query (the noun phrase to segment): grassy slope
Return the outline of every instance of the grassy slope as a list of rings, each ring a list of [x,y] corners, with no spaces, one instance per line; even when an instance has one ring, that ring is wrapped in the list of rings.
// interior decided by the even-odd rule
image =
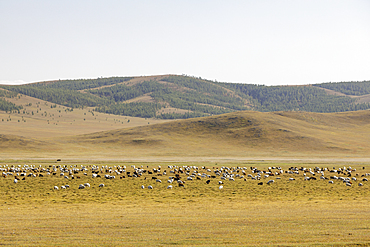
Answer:
[[[38,157],[42,158],[60,156],[73,158],[98,159],[120,159],[135,158],[180,159],[186,157],[237,157],[241,158],[252,157],[295,157],[299,156],[312,157],[346,157],[369,158],[370,148],[370,124],[370,111],[324,114],[301,112],[273,112],[269,113],[251,112],[238,112],[210,117],[175,121],[159,124],[148,124],[141,119],[134,119],[128,124],[125,117],[109,116],[99,113],[93,116],[86,110],[76,110],[65,114],[53,126],[51,118],[49,125],[43,117],[37,116],[39,120],[31,118],[24,122],[10,121],[0,122],[5,127],[0,130],[2,135],[17,134],[32,139],[37,150],[15,142],[3,150],[3,157],[20,156],[20,149],[24,156]],[[44,141],[53,145],[39,145],[34,141]],[[147,122],[154,123],[153,119]]]
[[[294,156],[298,154],[307,155],[315,154],[322,155],[354,155],[365,156],[369,153],[370,147],[368,140],[370,136],[370,126],[368,122],[370,118],[369,111],[358,112],[329,114],[303,113],[278,113],[240,112],[205,118],[192,119],[130,129],[125,129],[92,134],[79,137],[70,142],[84,143],[92,148],[96,145],[100,147],[122,148],[122,154],[129,153],[133,156],[147,155],[160,156],[253,156],[257,155],[278,156],[283,155]]]
[[[51,108],[52,104],[48,102],[28,96],[23,95],[19,98],[6,99],[17,105],[22,105],[23,108],[20,114],[16,113],[7,113],[0,111],[0,126],[1,124],[0,134],[17,135],[29,138],[45,139],[52,138],[57,138],[63,136],[77,135],[101,131],[132,127],[145,125],[164,122],[164,120],[148,119],[107,114],[95,112],[90,112],[91,108],[75,109],[72,111],[65,111],[68,107],[57,105],[57,108]],[[29,106],[30,102],[33,105]]]

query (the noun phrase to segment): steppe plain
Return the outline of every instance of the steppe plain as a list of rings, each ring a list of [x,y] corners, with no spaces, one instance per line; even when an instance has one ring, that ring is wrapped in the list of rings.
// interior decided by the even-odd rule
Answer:
[[[60,167],[76,168],[87,167],[86,176],[81,171],[77,179],[65,178],[59,174],[29,177],[14,183],[15,174],[0,178],[0,245],[51,246],[257,246],[370,246],[370,186],[366,181],[359,187],[358,183],[370,173],[370,111],[322,114],[302,112],[276,112],[272,113],[240,112],[204,118],[170,121],[117,116],[94,112],[88,108],[67,111],[62,105],[51,109],[47,102],[25,96],[12,99],[15,103],[23,105],[25,111],[18,114],[0,113],[0,168],[32,166],[45,168]],[[186,182],[183,188],[173,182],[173,189],[167,189],[170,166],[196,166],[201,174],[206,171],[202,167],[213,170],[223,167],[245,167],[247,174],[251,173],[250,166],[267,171],[269,167],[280,167],[287,172],[290,167],[323,168],[330,170],[351,167],[357,180],[350,187],[338,180],[331,184],[322,179],[306,181],[302,172],[295,174],[282,173],[270,186],[265,183],[272,177],[255,180],[247,178],[224,181],[223,188],[219,189],[220,176],[207,183],[205,178],[187,181],[185,173],[181,175]],[[133,166],[149,170],[161,166],[162,176],[155,174],[163,183],[154,182],[150,173],[137,178],[117,175],[115,179],[92,178],[91,169],[93,165],[115,170],[126,165],[128,171],[133,172]],[[89,183],[91,187],[84,189],[78,189],[79,184]],[[60,185],[70,184],[70,189],[61,190]],[[331,177],[333,173],[325,172],[325,177]],[[101,174],[112,174],[103,170]],[[150,185],[154,186],[152,190],[146,188]]]

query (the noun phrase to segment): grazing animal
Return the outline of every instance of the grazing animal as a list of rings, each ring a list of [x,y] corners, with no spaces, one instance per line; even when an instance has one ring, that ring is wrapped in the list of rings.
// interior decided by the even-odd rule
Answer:
[[[168,189],[172,189],[172,185],[170,185],[166,188]]]
[[[99,187],[104,187],[105,185],[104,184],[100,184]]]
[[[219,187],[220,190],[224,188],[223,187],[221,184]]]
[[[146,187],[143,185],[142,184],[141,189],[144,189]]]
[[[263,182],[259,182],[258,185],[263,185]]]
[[[154,188],[150,185],[149,184],[148,189],[152,189]]]
[[[210,180],[208,180],[207,179],[206,184],[209,184],[210,182]]]
[[[267,183],[268,185],[275,182],[273,181],[275,180],[269,180]]]
[[[84,189],[86,187],[82,184],[80,184],[78,189]]]
[[[56,186],[54,186],[54,189],[56,190],[60,189]]]

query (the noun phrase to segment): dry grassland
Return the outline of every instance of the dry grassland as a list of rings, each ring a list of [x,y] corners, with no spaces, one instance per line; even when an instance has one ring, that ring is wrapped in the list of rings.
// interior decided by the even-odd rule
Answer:
[[[366,182],[361,188],[356,181],[351,188],[339,181],[329,185],[327,180],[304,181],[302,174],[293,181],[289,181],[289,175],[284,175],[273,184],[260,186],[253,180],[224,181],[224,188],[219,190],[218,179],[214,179],[207,185],[204,179],[188,181],[183,189],[175,185],[171,191],[167,189],[167,177],[161,176],[163,183],[157,183],[148,175],[138,178],[112,179],[92,178],[89,172],[78,179],[66,179],[59,175],[30,178],[14,183],[14,176],[0,177],[0,245],[49,246],[171,246],[314,246],[370,246],[370,184]],[[1,165],[17,166],[26,164],[47,167],[54,165],[107,165],[113,167],[118,165],[151,167],[170,164],[214,167],[227,166],[256,166],[264,170],[269,166],[280,166],[286,169],[290,166],[325,167],[353,166],[361,174],[370,173],[370,111],[330,114],[295,112],[260,113],[256,112],[240,112],[211,117],[166,122],[103,114],[83,109],[66,110],[62,105],[52,109],[49,103],[23,96],[12,100],[24,106],[25,113],[15,114],[0,113],[0,153]],[[71,189],[54,191],[53,187],[69,184]],[[80,183],[90,183],[92,187],[82,190],[77,189]],[[141,185],[154,185],[154,190],[140,189]],[[104,183],[106,187],[98,188],[99,183]],[[55,163],[61,157],[62,162]]]
[[[93,108],[76,108],[71,111],[71,108],[55,104],[31,97],[23,95],[20,97],[8,99],[7,100],[17,105],[21,105],[24,107],[19,114],[11,113],[11,114],[0,111],[0,134],[7,135],[18,135],[27,138],[47,140],[64,136],[72,136],[102,131],[134,127],[146,125],[166,122],[165,120],[147,119],[125,116],[120,116],[95,112],[94,113]]]
[[[0,178],[0,209],[2,220],[0,227],[0,238],[5,245],[50,246],[172,246],[331,246],[370,246],[370,184],[365,182],[361,188],[355,182],[351,188],[336,180],[334,184],[328,184],[328,180],[304,181],[302,174],[298,175],[284,174],[271,185],[266,185],[267,177],[260,180],[240,179],[233,181],[224,180],[224,187],[221,191],[218,184],[219,178],[214,179],[207,185],[204,179],[200,180],[186,181],[185,188],[179,187],[174,183],[172,190],[166,189],[168,176],[146,175],[138,178],[127,178],[120,179],[118,174],[115,179],[92,178],[89,171],[86,176],[80,173],[81,179],[66,179],[61,176],[28,177],[14,185],[14,177]],[[261,169],[265,169],[269,166],[280,166],[286,170],[289,166],[320,167],[344,166],[353,165],[360,180],[362,174],[370,172],[369,164],[293,164],[271,163],[265,164],[251,163],[249,164],[223,164],[222,166],[234,167],[242,165],[247,167],[256,166]],[[63,165],[81,167],[80,163],[34,163],[35,166]],[[108,163],[99,163],[110,167],[126,165],[131,172],[130,164]],[[180,165],[204,165],[212,169],[222,165],[193,163]],[[54,185],[59,187],[68,183],[71,188],[64,190],[53,190]],[[87,182],[91,184],[90,188],[79,190],[78,185]],[[142,164],[144,168],[158,167],[158,164]],[[152,185],[154,189],[140,189],[140,185]],[[158,183],[151,179],[152,176],[162,179],[162,183]],[[168,172],[167,164],[159,164]],[[99,183],[104,183],[106,187],[98,188]],[[289,181],[288,177],[295,177],[296,181]],[[260,181],[264,182],[263,186],[256,185]],[[19,163],[8,163],[10,167]],[[83,163],[88,166],[93,164]]]

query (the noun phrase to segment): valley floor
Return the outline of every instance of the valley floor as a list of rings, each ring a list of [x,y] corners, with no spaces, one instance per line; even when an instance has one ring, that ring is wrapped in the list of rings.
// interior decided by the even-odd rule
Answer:
[[[361,246],[370,246],[370,214],[369,201],[355,201],[351,200],[333,201],[281,201],[275,202],[231,200],[226,197],[222,200],[207,200],[193,201],[189,198],[175,201],[161,202],[148,202],[144,200],[140,202],[134,203],[127,200],[110,203],[99,203],[93,202],[72,204],[54,203],[50,204],[12,205],[1,205],[2,224],[0,231],[2,245],[43,246],[171,246],[290,246],[342,246],[346,245]]]
[[[1,214],[0,233],[1,245],[32,246],[219,246],[370,246],[370,184],[358,185],[370,170],[369,163],[348,162],[344,161],[336,163],[281,163],[277,162],[223,163],[176,163],[171,165],[215,168],[245,166],[250,174],[250,166],[266,169],[272,166],[281,167],[285,170],[292,166],[339,168],[345,166],[356,170],[358,179],[350,188],[340,181],[329,184],[327,180],[318,179],[313,181],[305,181],[302,174],[283,174],[270,185],[265,184],[272,177],[253,180],[246,176],[246,180],[236,177],[235,181],[223,180],[223,189],[219,189],[219,177],[211,179],[209,184],[203,179],[186,181],[185,187],[180,187],[174,182],[173,189],[167,189],[167,175],[160,176],[164,183],[158,183],[148,174],[135,178],[131,177],[121,178],[117,175],[115,179],[93,178],[89,168],[94,165],[112,167],[113,170],[125,166],[132,172],[132,165],[150,170],[160,165],[169,172],[168,163],[121,163],[64,161],[51,163],[37,161],[16,162],[0,161],[2,167],[21,167],[25,164],[46,167],[87,167],[86,175],[80,172],[77,179],[65,178],[59,174],[29,177],[14,183],[14,174],[0,178],[0,210]],[[88,182],[92,187],[78,190],[78,185]],[[71,188],[55,190],[54,186],[69,184]],[[148,185],[154,185],[152,190],[147,189]],[[106,184],[102,188],[97,185],[102,183]],[[145,185],[145,189],[141,189],[141,185]],[[296,178],[291,182],[290,177]],[[261,180],[262,186],[258,185]]]

